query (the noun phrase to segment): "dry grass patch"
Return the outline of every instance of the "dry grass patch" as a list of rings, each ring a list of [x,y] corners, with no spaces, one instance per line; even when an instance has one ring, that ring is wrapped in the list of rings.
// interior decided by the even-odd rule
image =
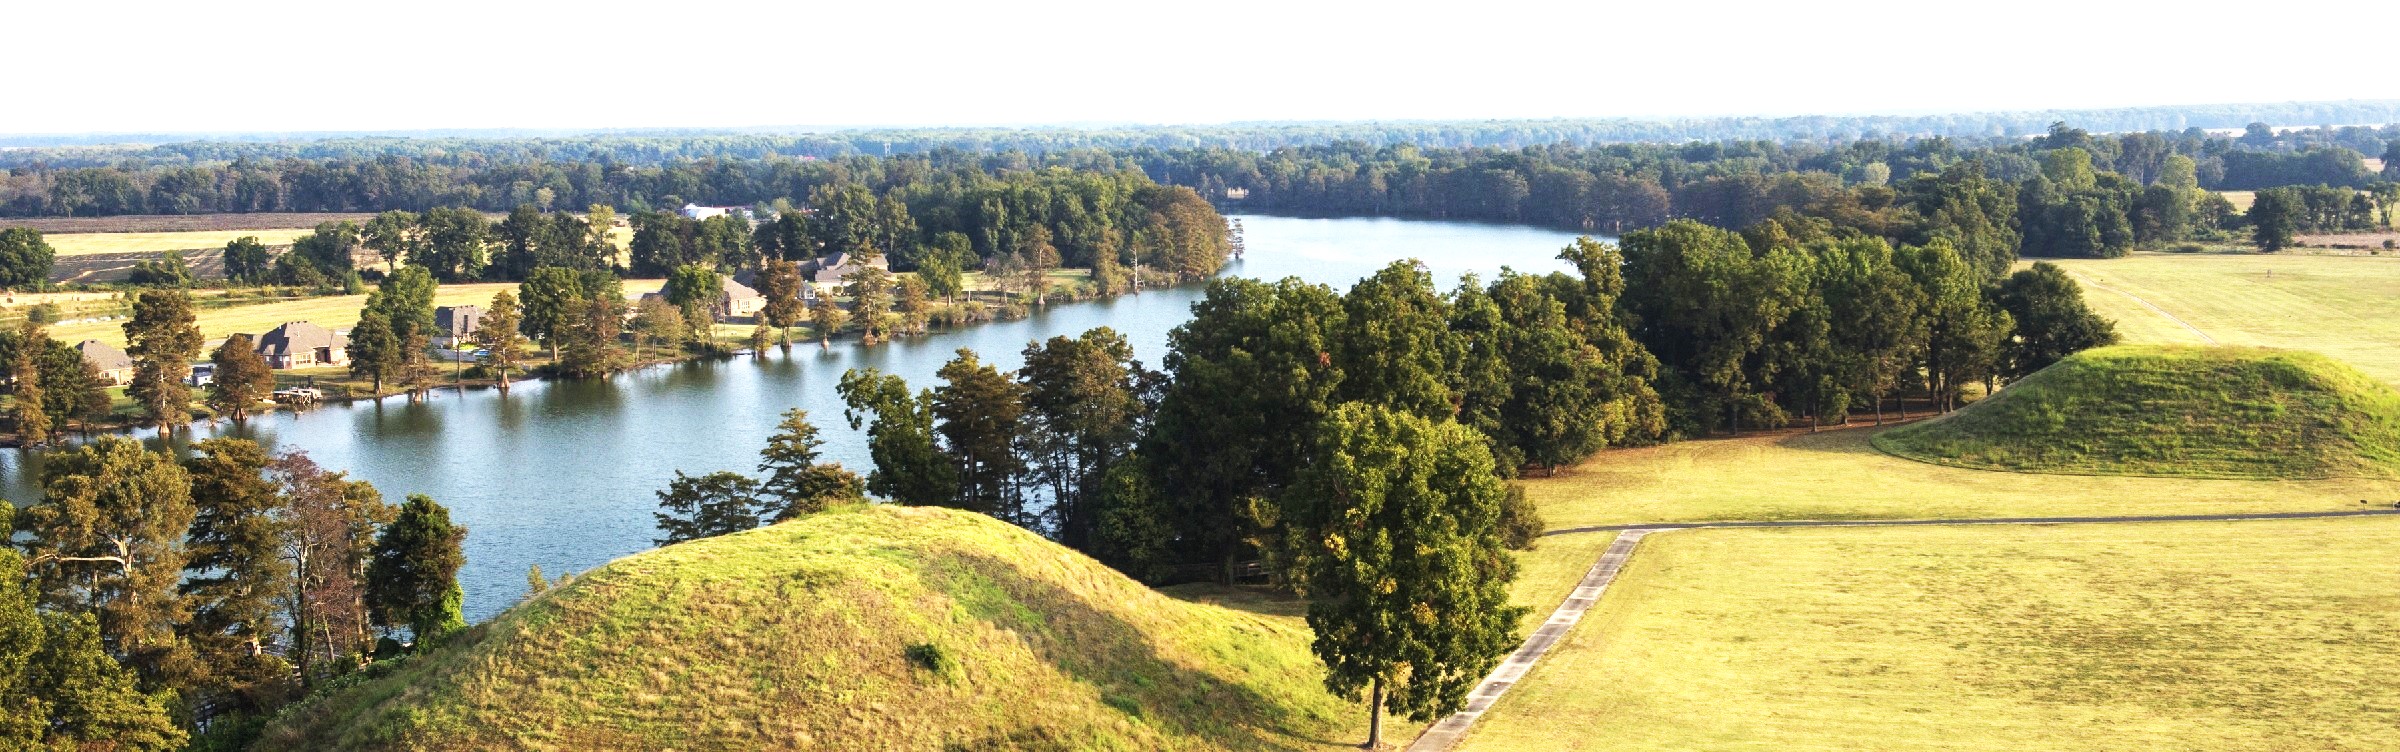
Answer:
[[[227,244],[242,237],[256,237],[260,243],[270,246],[289,245],[294,239],[312,231],[307,229],[282,228],[278,229],[256,229],[160,232],[86,233],[46,235],[45,240],[62,257],[110,253],[157,253],[174,250],[222,249]]]
[[[262,334],[276,326],[289,321],[308,321],[330,329],[343,330],[356,324],[366,295],[320,297],[198,311],[197,323],[206,338],[213,341],[234,333]],[[67,342],[98,339],[123,347],[125,342],[121,319],[63,324],[50,328],[52,338]],[[488,305],[494,294],[502,290],[516,290],[516,283],[471,283],[442,285],[436,289],[435,305]]]
[[[2230,523],[1684,531],[1651,536],[1597,609],[1483,720],[1464,748],[1471,750],[2104,750],[2389,750],[2400,711],[2400,579],[2389,555],[2400,548],[2400,519],[2370,518]]]

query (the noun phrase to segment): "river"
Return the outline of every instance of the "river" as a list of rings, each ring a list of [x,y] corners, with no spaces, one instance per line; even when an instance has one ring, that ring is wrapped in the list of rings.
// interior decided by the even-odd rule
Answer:
[[[653,546],[655,493],[679,470],[696,475],[720,469],[752,473],[758,451],[785,409],[806,408],[826,440],[824,455],[863,474],[870,468],[862,432],[848,428],[834,387],[847,368],[871,367],[902,376],[916,387],[932,386],[935,371],[962,347],[1005,370],[1017,367],[1028,342],[1106,325],[1124,334],[1146,366],[1157,368],[1170,330],[1187,319],[1204,286],[1192,285],[1097,301],[1052,305],[1026,319],[961,328],[869,347],[841,341],[824,350],[812,343],[768,355],[652,367],[600,380],[523,382],[504,397],[495,390],[439,391],[420,404],[397,398],[324,407],[252,420],[246,428],[198,426],[196,436],[239,435],[287,449],[303,449],[320,464],[372,482],[394,504],[409,494],[427,494],[450,508],[454,521],[470,528],[461,578],[469,620],[487,619],[521,598],[531,565],[551,575],[588,569]],[[1503,266],[1527,272],[1568,271],[1555,256],[1575,235],[1527,227],[1387,219],[1311,219],[1242,215],[1247,253],[1223,273],[1270,280],[1293,276],[1342,288],[1398,258],[1420,259],[1447,291],[1463,272],[1479,272],[1487,282]],[[20,504],[38,498],[35,473],[22,450],[0,451],[0,490]]]

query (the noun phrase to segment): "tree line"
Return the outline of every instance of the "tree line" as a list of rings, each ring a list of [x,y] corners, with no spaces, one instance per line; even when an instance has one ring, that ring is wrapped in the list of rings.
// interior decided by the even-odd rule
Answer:
[[[464,625],[457,575],[466,528],[453,524],[443,506],[420,494],[391,505],[371,485],[322,468],[300,452],[272,453],[248,439],[220,438],[194,443],[184,460],[122,437],[104,437],[44,458],[41,499],[23,507],[0,505],[16,545],[0,552],[0,694],[11,707],[0,738],[9,748],[169,750],[192,744],[232,748],[247,743],[274,710],[314,688],[383,660],[425,649]]]

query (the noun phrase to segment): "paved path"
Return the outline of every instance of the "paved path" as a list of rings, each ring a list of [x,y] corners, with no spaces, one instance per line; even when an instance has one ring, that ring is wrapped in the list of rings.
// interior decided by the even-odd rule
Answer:
[[[1595,563],[1570,596],[1521,646],[1497,667],[1471,692],[1466,709],[1441,719],[1407,748],[1411,752],[1441,752],[1449,749],[1461,739],[1475,721],[1532,668],[1558,640],[1562,639],[1599,599],[1649,530],[1631,529],[1621,532]]]
[[[2213,345],[2218,342],[2207,333],[2160,307],[2132,293],[2110,287],[2082,273],[2070,272],[2070,274],[2085,284],[2097,289],[2121,295],[2187,329],[2202,339],[2205,343]]]
[[[2038,517],[1959,519],[1689,522],[1590,526],[1547,531],[1544,536],[1604,532],[1619,533],[1571,594],[1535,632],[1471,691],[1466,709],[1437,721],[1407,748],[1408,752],[1447,752],[1462,740],[1472,725],[1561,640],[1600,599],[1634,551],[1641,539],[1651,533],[1681,529],[1915,526],[1949,525],[2144,523],[2196,521],[2248,521],[2382,516],[2400,515],[2400,507],[2343,511],[2133,516]]]

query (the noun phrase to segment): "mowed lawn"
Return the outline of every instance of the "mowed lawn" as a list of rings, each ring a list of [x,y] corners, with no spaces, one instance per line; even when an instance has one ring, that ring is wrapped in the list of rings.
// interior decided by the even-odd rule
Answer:
[[[206,339],[213,341],[234,333],[262,334],[280,324],[292,321],[308,321],[333,330],[347,329],[356,323],[367,296],[332,296],[199,311],[196,320]],[[65,342],[77,342],[87,339],[99,339],[123,347],[125,343],[122,319],[58,325],[51,328],[50,337]],[[488,305],[494,294],[502,290],[515,291],[516,283],[443,284],[436,289],[435,305]]]
[[[2113,319],[2129,343],[2188,344],[2203,342],[2200,336],[2174,321],[2178,319],[2223,344],[2310,350],[2344,360],[2387,382],[2400,384],[2400,256],[2138,254],[2121,259],[2055,261],[2086,282],[2087,298],[2098,312]],[[2172,315],[2172,319],[2141,304],[2136,298]]]
[[[154,252],[178,250],[221,248],[240,237],[256,237],[260,243],[270,246],[287,245],[299,236],[309,233],[310,229],[262,229],[258,230],[222,230],[167,232],[86,233],[45,235],[45,240],[61,257],[107,253]]]
[[[1605,451],[1557,477],[1528,479],[1527,490],[1551,529],[1604,524],[1739,520],[1828,520],[2058,516],[2108,516],[2356,509],[2360,499],[2400,499],[2400,481],[2364,479],[2281,481],[2043,475],[1944,467],[1895,457],[1876,450],[1868,440],[1878,428],[1863,426],[1812,433],[1804,431],[1679,442],[1653,447]]]
[[[1650,536],[1599,606],[1479,723],[1465,750],[2389,750],[2400,724],[2400,592],[2400,518],[2222,523],[1677,531]]]

